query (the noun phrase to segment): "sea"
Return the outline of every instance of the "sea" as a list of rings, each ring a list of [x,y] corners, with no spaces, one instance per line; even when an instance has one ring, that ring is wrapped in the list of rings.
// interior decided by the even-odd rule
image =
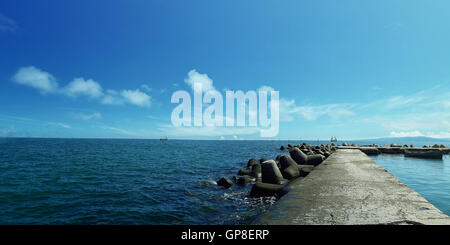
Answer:
[[[287,154],[279,150],[281,145],[305,143],[314,144],[327,144],[329,141],[259,140],[170,140],[165,141],[148,139],[72,139],[38,138],[0,138],[0,224],[70,224],[81,225],[100,224],[129,225],[136,224],[181,225],[194,224],[243,225],[248,224],[260,214],[275,204],[277,200],[273,197],[253,198],[249,196],[251,185],[245,186],[235,185],[228,190],[216,185],[216,181],[223,177],[233,178],[241,168],[245,167],[250,158],[262,158],[273,159],[279,154]],[[401,155],[380,155],[372,158],[410,187],[418,192],[446,214],[450,215],[450,157],[446,155],[442,161],[405,158]],[[403,142],[410,145],[415,142]],[[348,143],[365,143],[356,141]]]

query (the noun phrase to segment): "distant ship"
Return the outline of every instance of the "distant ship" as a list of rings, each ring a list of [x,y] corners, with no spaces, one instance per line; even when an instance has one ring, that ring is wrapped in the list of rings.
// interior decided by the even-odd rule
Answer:
[[[168,139],[168,137],[166,136],[162,138],[159,139],[162,141],[167,141]]]
[[[332,142],[337,142],[337,138],[335,136],[333,139],[333,137],[329,140]]]

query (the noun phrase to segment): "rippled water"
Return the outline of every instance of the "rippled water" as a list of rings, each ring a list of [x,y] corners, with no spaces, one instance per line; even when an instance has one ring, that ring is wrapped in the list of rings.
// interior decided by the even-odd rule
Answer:
[[[279,152],[280,142],[264,141],[191,141],[177,140],[161,141],[157,140],[69,139],[16,139],[2,138],[0,142],[0,224],[245,224],[275,201],[271,198],[259,199],[252,199],[248,197],[250,186],[243,187],[235,185],[232,189],[225,189],[210,183],[224,176],[231,177],[236,174],[238,170],[246,165],[249,158],[274,158]]]
[[[393,174],[409,187],[415,190],[440,210],[450,216],[450,156],[445,154],[443,160],[437,160],[413,158],[405,157],[400,154],[382,154],[377,156],[370,156],[373,160]]]
[[[253,199],[248,196],[251,186],[241,186],[235,185],[230,189],[225,189],[211,183],[225,176],[231,178],[238,170],[246,165],[249,158],[273,158],[282,153],[279,149],[280,145],[287,145],[288,141],[205,141],[171,140],[77,139],[0,138],[0,224],[248,224],[252,219],[275,202],[275,198],[261,198]],[[408,185],[423,195],[440,209],[448,213],[450,208],[449,192],[449,163],[448,158],[443,162],[430,162],[426,160],[410,159],[404,160],[399,156],[383,155],[374,160],[392,172]]]

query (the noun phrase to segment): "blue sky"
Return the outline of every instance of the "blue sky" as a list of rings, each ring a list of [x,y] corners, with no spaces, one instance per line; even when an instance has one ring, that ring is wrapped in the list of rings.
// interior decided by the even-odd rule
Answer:
[[[226,89],[248,91],[268,86],[280,92],[280,139],[327,139],[333,135],[341,139],[359,139],[390,136],[417,136],[450,137],[450,3],[446,1],[280,1],[73,1],[15,1],[0,1],[0,136],[66,137],[158,138],[166,135],[170,138],[227,139],[259,139],[259,133],[251,128],[174,128],[170,120],[171,112],[177,105],[170,103],[171,94],[177,90],[191,91],[188,73],[194,69],[197,75],[205,74],[216,89],[222,92]]]

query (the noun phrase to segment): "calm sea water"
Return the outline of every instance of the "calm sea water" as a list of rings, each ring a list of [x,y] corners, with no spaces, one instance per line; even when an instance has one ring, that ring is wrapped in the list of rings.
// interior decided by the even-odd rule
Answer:
[[[415,190],[440,210],[450,216],[450,156],[445,154],[443,160],[437,160],[413,158],[404,157],[403,155],[392,154],[382,154],[377,156],[370,156],[373,160],[393,174],[409,187]]]
[[[249,158],[273,158],[282,153],[279,149],[280,145],[287,145],[288,141],[205,141],[171,140],[78,139],[0,138],[0,224],[247,224],[276,201],[274,198],[252,198],[248,196],[251,186],[244,187],[235,185],[230,189],[224,189],[211,183],[225,176],[231,178],[240,168],[245,167]],[[449,161],[431,162],[424,160],[405,160],[398,156],[382,156],[375,160],[448,214],[450,209],[449,190]]]

